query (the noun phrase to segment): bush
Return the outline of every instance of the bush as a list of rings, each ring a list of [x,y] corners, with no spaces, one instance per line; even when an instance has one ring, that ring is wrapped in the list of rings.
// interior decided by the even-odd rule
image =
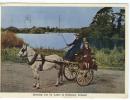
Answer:
[[[5,32],[3,32],[1,36],[2,37],[1,40],[1,47],[4,48],[18,47],[22,47],[23,43],[24,43],[22,39],[16,37],[15,34],[15,33],[7,31]]]
[[[113,50],[105,49],[97,50],[95,53],[96,60],[98,64],[101,68],[106,67],[111,68],[115,69],[113,68],[117,69],[115,68],[120,69],[125,69],[125,50],[121,49],[123,50],[115,48]]]
[[[14,48],[16,47],[12,48],[1,49],[1,60],[4,61],[10,61],[22,63],[20,62],[26,62],[26,60],[17,56],[18,53],[20,49],[18,48]]]

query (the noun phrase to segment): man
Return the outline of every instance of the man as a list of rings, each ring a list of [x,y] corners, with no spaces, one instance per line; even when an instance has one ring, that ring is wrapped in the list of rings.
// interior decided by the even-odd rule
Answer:
[[[76,35],[75,33],[76,39],[71,43],[66,45],[68,46],[72,46],[71,49],[70,48],[64,57],[64,60],[71,61],[73,61],[75,59],[75,55],[80,49],[82,42],[82,36],[81,38],[79,33],[77,33]]]

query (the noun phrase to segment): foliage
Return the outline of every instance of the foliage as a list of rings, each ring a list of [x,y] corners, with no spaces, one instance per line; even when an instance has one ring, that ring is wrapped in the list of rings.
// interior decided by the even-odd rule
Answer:
[[[15,27],[12,26],[5,29],[8,31],[15,32],[13,33],[19,32],[19,29]]]
[[[99,49],[104,48],[108,48],[112,49],[116,46],[125,48],[124,47],[125,43],[125,9],[123,8],[119,10],[121,11],[117,12],[113,12],[113,8],[111,7],[105,7],[103,8],[102,8],[97,12],[92,21],[92,22],[89,27],[87,27],[81,28],[81,32],[83,36],[87,38],[87,39],[90,43],[91,45],[92,43],[92,47],[101,48]]]
[[[23,44],[24,43],[22,39],[16,37],[15,34],[15,33],[7,31],[5,33],[4,31],[1,35],[2,39],[1,37],[1,47],[4,48],[18,47],[21,47]]]
[[[115,37],[115,34],[117,38],[118,36],[118,40],[120,38],[125,38],[125,10],[123,8],[119,10],[121,11],[119,12],[113,12],[113,8],[111,7],[105,7],[101,9],[96,13],[96,14],[93,19],[89,27],[83,28],[81,28],[81,32],[82,30],[85,35],[83,36],[90,37],[101,39],[105,37],[106,38],[110,38]]]
[[[46,27],[38,27],[34,26],[31,28],[21,28],[11,27],[5,28],[1,28],[2,31],[7,31],[7,30],[12,32],[19,33],[31,33],[38,34],[36,33],[40,34],[38,33],[44,34],[46,32],[53,32],[58,33],[56,32],[69,33],[76,33],[80,31],[80,29],[78,28],[60,28],[60,29],[56,27],[52,27],[52,28],[48,26]]]
[[[111,37],[112,33],[111,35],[112,31],[112,12],[113,12],[111,7],[105,7],[101,9],[97,12],[97,13],[93,19],[93,21],[90,25],[91,29],[91,34],[89,34],[93,36],[92,37],[98,38]]]
[[[18,53],[20,49],[18,48],[12,47],[14,48],[9,48],[1,49],[1,58],[2,62],[5,61],[11,61],[20,63],[25,62],[26,62],[26,60],[17,56]]]
[[[121,49],[114,48],[113,50],[107,49],[99,49],[101,50],[94,49],[96,60],[100,68],[108,68],[117,69],[124,70],[125,68],[125,50]]]

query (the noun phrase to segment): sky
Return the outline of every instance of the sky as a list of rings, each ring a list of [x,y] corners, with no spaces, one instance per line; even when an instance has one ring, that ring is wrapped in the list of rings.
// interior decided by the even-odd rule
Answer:
[[[1,9],[2,27],[5,28],[12,26],[19,28],[30,27],[36,26],[37,27],[48,27],[46,26],[55,27],[59,27],[59,15],[60,17],[60,27],[63,28],[76,28],[87,27],[91,23],[93,18],[97,12],[98,11],[102,8],[100,7],[38,7],[40,6],[30,7],[24,6],[20,7],[10,6],[5,6],[7,7],[2,7]],[[120,8],[116,7],[115,9],[114,7],[114,11],[119,11]]]

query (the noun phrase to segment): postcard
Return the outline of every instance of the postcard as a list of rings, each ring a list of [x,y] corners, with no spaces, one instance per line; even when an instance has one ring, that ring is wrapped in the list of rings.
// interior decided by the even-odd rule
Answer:
[[[109,98],[113,97],[116,98],[127,98],[128,96],[128,54],[127,42],[128,38],[127,36],[128,28],[128,5],[126,4],[87,4],[79,4],[51,3],[53,4],[45,3],[0,3],[1,25],[1,66],[0,97],[57,97],[69,97],[90,98],[94,98],[98,97]]]

